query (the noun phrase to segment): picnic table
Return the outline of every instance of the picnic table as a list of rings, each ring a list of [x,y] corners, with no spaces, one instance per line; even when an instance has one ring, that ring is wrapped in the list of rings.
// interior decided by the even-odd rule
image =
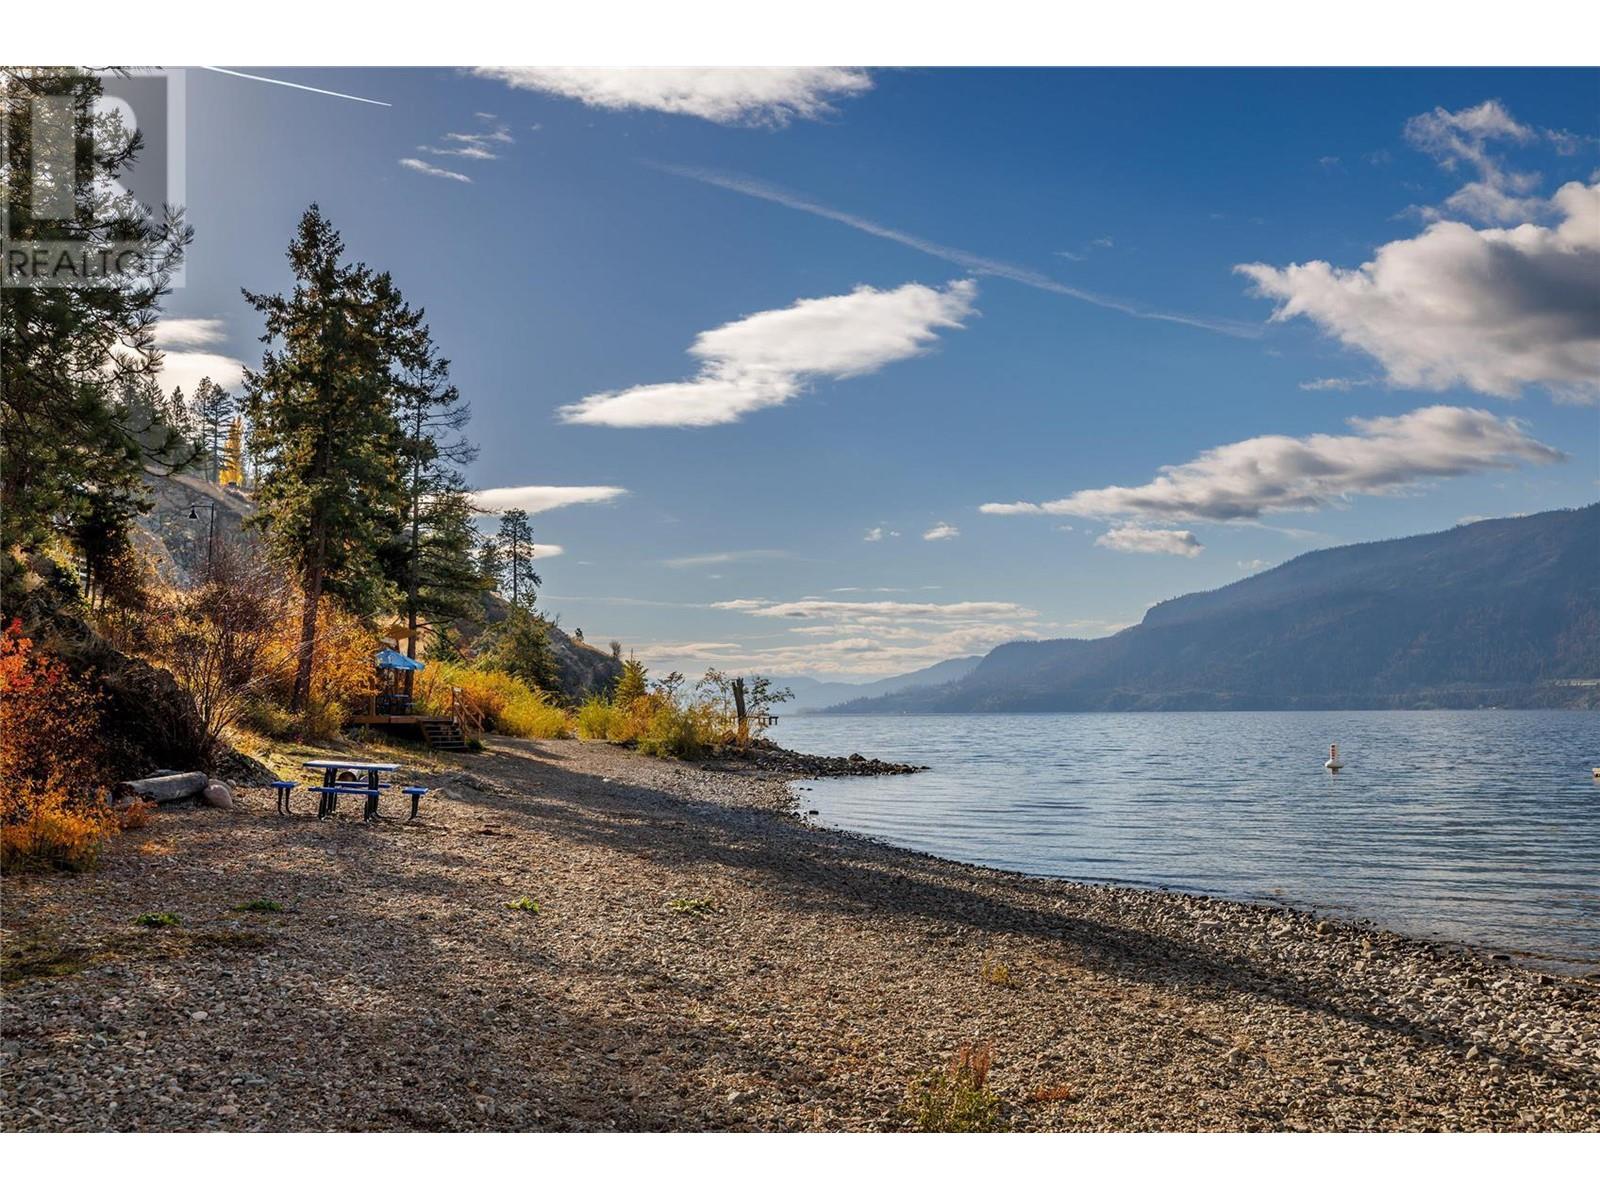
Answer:
[[[363,762],[336,760],[311,760],[301,763],[307,770],[322,770],[324,783],[318,791],[321,798],[318,813],[319,818],[333,815],[340,795],[361,795],[365,797],[364,819],[371,820],[376,818],[380,790],[393,785],[382,782],[382,774],[396,772],[400,767],[394,763]],[[338,777],[342,771],[366,775],[365,785],[350,781],[341,782]]]

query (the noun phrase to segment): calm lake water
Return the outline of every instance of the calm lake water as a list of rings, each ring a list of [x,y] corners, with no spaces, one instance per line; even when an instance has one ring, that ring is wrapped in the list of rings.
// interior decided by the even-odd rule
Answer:
[[[1340,916],[1369,918],[1393,930],[1541,958],[1559,970],[1588,970],[1600,963],[1600,787],[1590,768],[1600,764],[1600,714],[1573,712],[1405,712],[784,716],[774,731],[780,743],[802,751],[875,757],[928,765],[926,774],[814,781],[798,796],[819,822],[949,858],[1043,875],[1179,889],[1248,900],[1280,901]],[[1323,769],[1329,742],[1338,742],[1345,767],[1337,776]]]

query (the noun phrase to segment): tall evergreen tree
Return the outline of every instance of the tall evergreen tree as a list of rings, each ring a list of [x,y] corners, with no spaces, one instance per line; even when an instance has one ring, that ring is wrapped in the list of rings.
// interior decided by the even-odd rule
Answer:
[[[512,606],[532,610],[536,597],[535,589],[543,583],[534,569],[534,549],[531,526],[525,509],[508,509],[502,515],[498,537],[503,565],[502,582],[510,588]]]
[[[395,415],[401,432],[397,462],[404,476],[403,540],[397,548],[393,578],[404,589],[408,655],[415,656],[421,628],[469,614],[480,590],[473,560],[472,510],[460,468],[474,459],[477,450],[458,434],[470,417],[469,407],[449,380],[449,362],[437,353],[421,312],[407,309],[396,294],[391,303],[392,336],[399,351]]]
[[[87,247],[88,256],[132,245],[144,253],[142,274],[120,278],[120,286],[0,287],[0,571],[10,573],[14,552],[29,553],[89,515],[91,488],[102,500],[92,522],[132,520],[127,500],[140,495],[144,467],[169,467],[184,451],[182,438],[120,402],[119,382],[153,378],[161,365],[153,334],[160,302],[191,235],[177,212],[153,216],[128,195],[104,185],[130,168],[143,145],[137,132],[130,136],[114,115],[94,112],[103,88],[95,75],[71,68],[0,68],[0,127],[6,131],[0,174],[0,210],[6,213],[8,244],[72,243]],[[34,205],[36,180],[34,138],[40,134],[72,144],[76,164],[94,166],[71,182],[69,205]]]
[[[497,534],[478,535],[477,558],[477,566],[481,590],[495,592],[500,588],[504,569],[504,559]]]
[[[419,533],[415,561],[416,598],[410,609],[408,655],[414,656],[419,629],[433,629],[461,619],[482,615],[482,573],[474,553],[476,543],[475,510],[465,492],[442,492],[427,499],[418,526]]]
[[[324,591],[342,597],[360,612],[373,612],[382,594],[376,552],[398,532],[396,516],[402,509],[402,488],[395,461],[402,434],[395,421],[390,320],[375,275],[363,264],[345,263],[342,239],[314,204],[302,217],[288,253],[296,284],[289,295],[244,292],[246,298],[265,317],[267,350],[260,371],[247,371],[245,407],[259,475],[256,519],[279,556],[298,572],[303,593],[300,642],[290,707],[300,711],[308,698],[315,659],[318,608]]]
[[[219,482],[223,460],[223,451],[230,419],[236,410],[234,397],[207,377],[203,377],[198,384],[192,401],[196,423],[204,450],[206,478],[213,482]]]

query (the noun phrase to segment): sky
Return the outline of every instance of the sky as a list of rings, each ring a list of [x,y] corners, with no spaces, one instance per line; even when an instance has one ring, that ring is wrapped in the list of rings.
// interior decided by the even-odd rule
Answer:
[[[617,638],[658,672],[709,667],[840,680],[879,678],[1021,638],[1099,637],[1138,621],[1151,603],[1220,586],[1317,548],[1437,530],[1470,520],[1594,503],[1600,483],[1600,72],[1547,70],[871,70],[249,69],[187,71],[186,202],[197,236],[163,331],[168,386],[208,374],[230,387],[260,358],[260,320],[239,293],[289,288],[285,249],[300,213],[317,202],[355,258],[391,273],[411,304],[422,306],[472,413],[470,481],[486,508],[526,507],[541,547],[541,608],[597,645]]]

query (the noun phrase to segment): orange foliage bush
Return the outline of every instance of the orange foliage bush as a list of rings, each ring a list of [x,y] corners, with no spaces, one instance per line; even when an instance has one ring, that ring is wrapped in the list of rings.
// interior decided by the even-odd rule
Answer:
[[[118,827],[105,796],[110,773],[99,755],[99,699],[95,691],[70,675],[63,664],[35,648],[32,639],[22,636],[20,621],[13,619],[0,633],[0,793],[0,863],[5,866],[44,865],[76,870],[92,864],[103,842]]]
[[[336,739],[350,711],[362,710],[377,687],[374,657],[382,644],[374,632],[358,617],[344,609],[330,596],[324,596],[319,609],[316,648],[310,696],[304,712],[288,719],[289,729],[265,730],[274,736],[294,735],[314,743]],[[300,591],[292,587],[282,613],[261,656],[262,668],[271,679],[270,696],[277,704],[288,703],[297,664],[300,633]],[[262,726],[257,717],[251,723]]]

